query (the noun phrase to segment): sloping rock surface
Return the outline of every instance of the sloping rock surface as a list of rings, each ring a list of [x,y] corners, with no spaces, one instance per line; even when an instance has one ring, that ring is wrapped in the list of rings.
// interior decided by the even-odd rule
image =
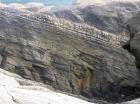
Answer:
[[[56,92],[54,92],[46,88],[41,86],[41,85],[31,81],[26,80],[14,74],[7,72],[2,69],[0,69],[0,81],[1,79],[0,87],[0,104],[93,104],[95,103],[90,103],[83,100],[81,100],[77,98]]]
[[[56,11],[55,10],[53,14],[51,14],[57,16],[58,18],[62,18],[76,22],[83,23],[83,22],[89,24],[89,25],[97,27],[99,29],[114,33],[119,33],[123,32],[126,23],[128,19],[129,19],[136,15],[137,13],[140,9],[140,2],[137,0],[131,0],[131,3],[130,0],[125,0],[127,1],[122,2],[123,0],[120,1],[116,0],[115,0],[111,2],[111,0],[108,0],[109,2],[102,0],[97,1],[98,2],[102,1],[101,2],[101,3],[106,2],[106,4],[102,5],[97,5],[94,0],[88,0],[92,2],[87,5],[78,5],[76,6],[78,7],[73,7],[69,9],[64,9]],[[89,3],[87,2],[89,1],[84,1],[87,3],[85,3],[82,1],[83,4]]]
[[[47,88],[43,85],[43,84],[32,81],[31,81],[24,79],[17,75],[6,71],[2,69],[0,69],[0,81],[1,79],[0,88],[0,104],[65,104],[72,104],[70,103],[77,104],[111,104],[111,103],[95,100],[96,103],[91,103],[80,99],[57,92],[54,92],[54,91]],[[137,104],[139,103],[139,99],[137,99],[132,101],[121,103],[122,104]],[[117,104],[119,104],[118,102]]]
[[[85,38],[80,38],[80,36],[76,37],[68,32],[56,31],[59,27],[56,26],[50,29],[51,25],[47,26],[43,23],[39,21],[34,21],[34,19],[23,18],[24,16],[20,17],[14,14],[14,15],[0,11],[0,66],[6,70],[13,72],[18,74],[24,78],[51,85],[56,89],[66,92],[84,96],[92,100],[95,97],[106,99],[114,101],[125,100],[135,97],[136,89],[136,85],[139,81],[139,72],[135,65],[135,60],[133,56],[128,52],[120,47],[116,47],[111,45],[107,45],[106,42],[102,43],[101,41],[93,40],[87,40],[88,36],[83,37]],[[90,34],[95,37],[99,32],[95,32]],[[100,35],[105,34],[100,30]],[[36,15],[32,16],[35,17]]]

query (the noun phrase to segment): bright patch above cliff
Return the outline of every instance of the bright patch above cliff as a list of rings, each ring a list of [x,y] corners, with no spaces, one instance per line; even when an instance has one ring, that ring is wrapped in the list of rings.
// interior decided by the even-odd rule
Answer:
[[[68,5],[72,4],[72,1],[74,0],[0,0],[1,3],[7,3],[5,4],[14,3],[22,3],[23,4],[33,2],[42,3],[48,5]]]

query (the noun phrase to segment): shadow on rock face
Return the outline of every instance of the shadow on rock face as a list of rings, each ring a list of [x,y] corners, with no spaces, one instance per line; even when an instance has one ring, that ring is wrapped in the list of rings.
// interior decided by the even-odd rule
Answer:
[[[137,15],[128,21],[126,26],[127,34],[129,35],[130,39],[123,47],[123,48],[127,50],[134,56],[135,56],[135,62],[136,66],[139,71],[138,73],[139,73],[140,76],[140,23],[139,20],[140,22],[140,11]],[[121,92],[124,92],[126,95],[131,94],[133,95],[129,97],[135,98],[139,98],[140,96],[140,83],[138,79],[137,85],[136,83],[136,86],[132,87],[124,87],[122,91],[121,89]],[[140,79],[140,77],[139,75],[139,77]]]

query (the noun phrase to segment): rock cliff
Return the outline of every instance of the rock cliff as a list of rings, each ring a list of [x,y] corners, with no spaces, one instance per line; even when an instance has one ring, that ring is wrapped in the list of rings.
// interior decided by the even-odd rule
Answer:
[[[45,84],[50,85],[56,89],[66,92],[84,96],[90,99],[92,99],[96,97],[112,101],[118,101],[125,100],[136,97],[137,93],[137,88],[136,86],[139,81],[139,71],[135,65],[135,59],[128,51],[121,48],[121,43],[126,41],[125,38],[120,38],[115,35],[99,30],[95,28],[88,27],[92,30],[89,36],[89,31],[83,27],[83,23],[82,28],[86,30],[81,32],[82,31],[77,30],[77,25],[72,25],[73,31],[69,28],[63,28],[59,25],[69,26],[64,20],[58,25],[53,19],[48,18],[44,18],[44,15],[32,15],[26,16],[22,14],[22,16],[10,12],[6,10],[0,11],[0,66],[6,70],[18,74],[24,78],[41,82]],[[111,42],[110,39],[115,39]],[[125,41],[121,41],[124,39]]]

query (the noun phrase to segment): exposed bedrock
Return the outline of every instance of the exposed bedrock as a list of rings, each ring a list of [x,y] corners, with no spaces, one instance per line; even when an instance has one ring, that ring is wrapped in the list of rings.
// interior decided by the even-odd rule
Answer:
[[[58,34],[48,31],[46,27],[40,23],[34,22],[14,16],[4,15],[0,15],[0,55],[1,67],[7,70],[18,74],[23,77],[27,79],[33,80],[47,84],[48,84],[59,90],[79,95],[82,95],[90,99],[95,97],[102,98],[108,100],[117,101],[122,99],[126,100],[135,97],[138,93],[138,89],[136,86],[139,81],[139,71],[135,65],[135,59],[128,51],[121,48],[116,48],[109,46],[104,45],[99,43],[95,41],[89,41],[71,36],[67,32],[64,34]]]
[[[125,47],[128,48],[131,53],[135,56],[136,60],[136,64],[139,69],[140,67],[140,21],[139,16],[140,18],[140,13],[137,14],[137,15],[128,21],[127,25],[127,29],[128,33],[130,36],[130,40],[126,45]]]
[[[133,16],[137,14],[137,13],[140,9],[139,10],[140,5],[139,1],[135,2],[126,2],[128,1],[123,2],[119,2],[119,1],[107,3],[106,5],[96,5],[96,4],[92,2],[94,2],[94,0],[91,0],[91,4],[90,2],[89,5],[85,6],[86,7],[80,6],[76,7],[69,10],[70,9],[55,11],[53,15],[57,16],[58,18],[62,18],[76,22],[83,23],[83,22],[89,24],[89,25],[97,27],[99,29],[110,32],[115,33],[118,35],[117,33],[121,33],[124,29],[125,27],[125,23],[126,23],[128,19],[132,18]],[[85,1],[87,2],[83,4],[85,4],[89,1]]]
[[[135,56],[135,61],[136,59],[135,63],[138,70],[140,71],[140,11],[136,16],[128,20],[126,27],[126,30],[127,34],[130,38],[128,42],[122,47],[126,49],[131,53],[131,54]],[[140,85],[139,80],[137,84],[136,83],[137,91],[136,90],[138,97],[140,97],[139,93],[140,89]],[[140,75],[140,72],[139,73]]]

